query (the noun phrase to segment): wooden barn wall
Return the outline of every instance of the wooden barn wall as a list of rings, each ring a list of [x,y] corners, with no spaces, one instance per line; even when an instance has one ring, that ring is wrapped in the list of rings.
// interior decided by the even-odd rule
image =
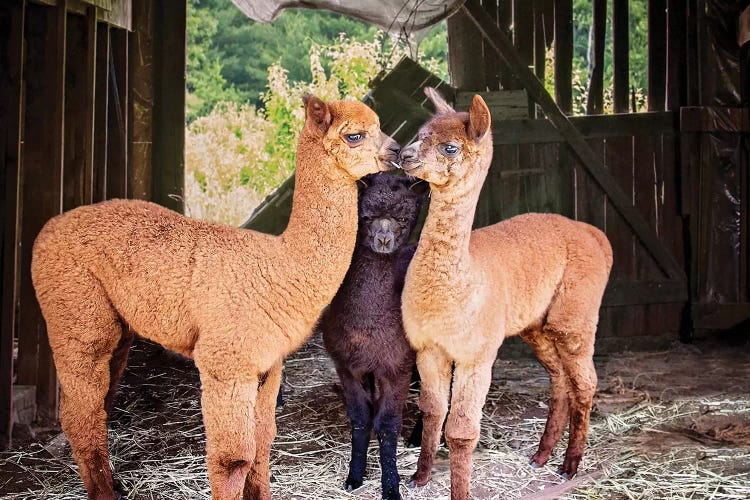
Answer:
[[[495,149],[493,163],[479,201],[475,225],[484,226],[524,212],[557,212],[592,224],[605,231],[614,249],[614,266],[601,314],[597,345],[599,353],[662,346],[678,338],[685,325],[685,299],[688,288],[683,274],[678,280],[647,249],[641,236],[617,209],[568,142],[546,118],[540,104],[529,97],[529,113],[525,119],[503,119],[509,108],[493,109]],[[591,95],[584,107],[589,115],[569,118],[605,169],[653,233],[657,245],[665,249],[680,269],[687,269],[685,219],[683,211],[680,160],[679,108],[685,105],[688,91],[686,81],[688,4],[679,0],[648,0],[648,110],[653,113],[634,113],[630,79],[628,0],[592,1],[591,65],[587,85]],[[518,70],[498,56],[497,42],[483,37],[473,12],[484,11],[512,41],[518,60],[544,82],[546,52],[553,50],[554,101],[566,115],[572,115],[573,0],[470,0],[465,9],[448,20],[451,77],[460,97],[468,91],[495,91],[500,94],[520,88]],[[604,81],[603,61],[606,44],[613,49],[613,80]],[[603,116],[603,89],[612,85],[614,114]]]
[[[38,423],[57,417],[59,391],[43,318],[36,301],[30,275],[31,251],[39,230],[51,217],[78,206],[114,198],[133,197],[138,184],[133,181],[145,172],[151,177],[150,190],[138,192],[140,198],[151,199],[182,212],[186,3],[163,0],[113,0],[104,3],[80,0],[7,0],[0,3],[0,160],[0,189],[4,195],[0,231],[2,238],[0,265],[2,272],[0,351],[0,449],[10,444],[14,414],[14,389],[25,385],[36,394],[35,407],[15,409],[33,415]],[[156,90],[134,113],[134,91],[144,80]],[[150,144],[158,142],[147,162],[132,153],[136,141]],[[142,135],[143,128],[133,127],[133,115],[139,118],[138,127],[148,127],[149,135]],[[137,44],[143,38],[157,40],[156,44]],[[144,29],[144,17],[157,20]]]

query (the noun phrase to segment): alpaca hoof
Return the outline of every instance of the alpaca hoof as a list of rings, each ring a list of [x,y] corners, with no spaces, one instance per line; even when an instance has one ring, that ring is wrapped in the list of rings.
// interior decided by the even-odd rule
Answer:
[[[540,468],[544,465],[542,464],[538,464],[535,460],[534,458],[531,458],[529,462],[529,465],[534,469]]]
[[[417,448],[421,447],[421,437],[420,439],[416,439],[408,438],[404,443],[405,447],[408,448]]]
[[[395,489],[387,492],[383,492],[382,497],[383,500],[402,500],[402,498],[398,489],[399,488],[395,488]]]
[[[412,489],[426,485],[429,481],[430,477],[429,476],[425,478],[419,478],[414,475],[407,484],[408,488]]]
[[[364,482],[363,479],[349,478],[347,478],[344,485],[344,489],[349,492],[353,491],[362,486],[363,482]]]
[[[560,475],[562,479],[566,480],[571,479],[567,476],[569,475],[565,472],[561,472]]]
[[[413,480],[411,480],[406,483],[407,488],[411,489],[415,489],[417,486],[416,482]]]

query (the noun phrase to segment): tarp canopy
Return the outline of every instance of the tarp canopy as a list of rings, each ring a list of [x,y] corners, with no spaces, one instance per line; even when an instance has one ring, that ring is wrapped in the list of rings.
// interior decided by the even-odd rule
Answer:
[[[347,15],[376,25],[395,36],[411,44],[419,42],[427,29],[448,17],[459,9],[465,0],[231,0],[247,16],[259,22],[271,22],[285,9],[294,8],[323,9]]]

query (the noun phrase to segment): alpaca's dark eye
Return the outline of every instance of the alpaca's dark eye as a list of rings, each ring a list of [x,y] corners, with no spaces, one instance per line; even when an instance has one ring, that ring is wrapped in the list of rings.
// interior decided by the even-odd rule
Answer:
[[[350,144],[356,144],[360,142],[364,139],[365,135],[364,133],[357,133],[353,134],[345,134],[344,137],[346,141]]]
[[[401,223],[402,223],[406,222],[406,218],[400,217],[401,218],[397,218],[397,221]]]
[[[450,143],[443,143],[438,145],[438,149],[443,156],[450,158],[457,156],[460,150],[460,147],[454,144]]]

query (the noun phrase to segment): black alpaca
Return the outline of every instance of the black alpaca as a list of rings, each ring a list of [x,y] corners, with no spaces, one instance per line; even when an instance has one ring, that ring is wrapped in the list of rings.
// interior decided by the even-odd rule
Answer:
[[[366,186],[360,195],[358,240],[349,270],[336,296],[322,318],[321,325],[326,348],[335,363],[345,397],[348,416],[352,425],[352,453],[349,473],[344,486],[349,491],[362,485],[365,472],[370,433],[374,429],[378,439],[382,477],[382,498],[387,499],[400,499],[396,452],[397,442],[401,429],[403,408],[407,397],[416,356],[405,337],[401,312],[401,295],[405,274],[417,245],[407,245],[418,218],[427,183],[387,174],[376,174],[363,179]]]

